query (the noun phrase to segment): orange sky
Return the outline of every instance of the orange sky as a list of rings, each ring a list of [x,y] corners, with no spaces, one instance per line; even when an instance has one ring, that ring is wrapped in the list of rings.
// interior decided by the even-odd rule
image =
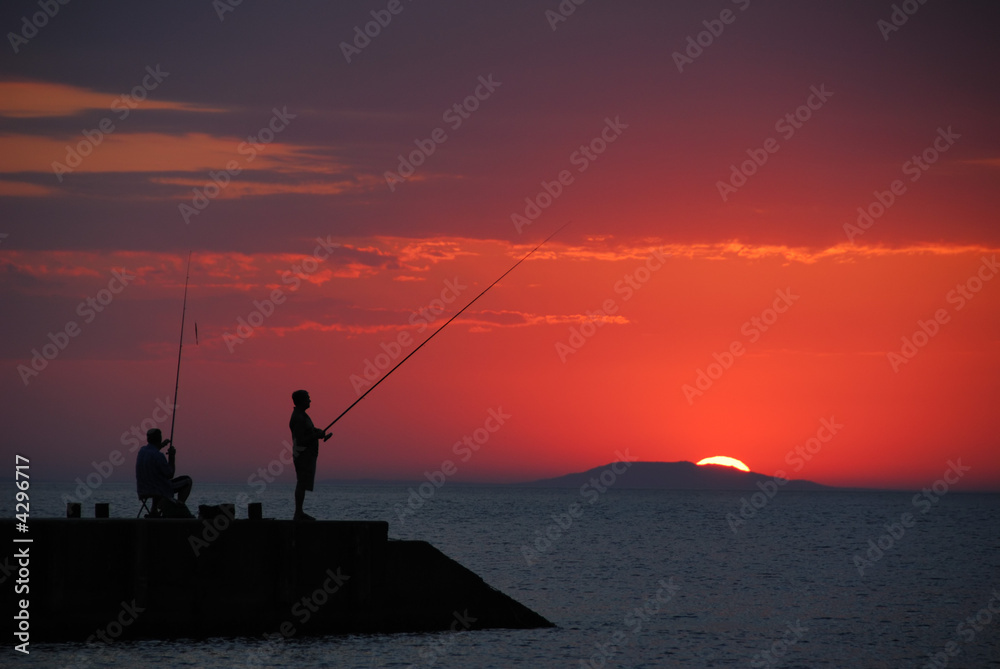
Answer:
[[[460,480],[523,480],[601,465],[624,445],[643,460],[697,460],[712,455],[733,455],[766,475],[779,471],[833,485],[916,486],[957,457],[970,466],[969,486],[991,487],[998,474],[990,427],[997,379],[984,371],[996,365],[1000,283],[986,282],[965,304],[954,289],[976,275],[994,250],[923,247],[893,251],[844,246],[826,254],[808,255],[785,248],[661,246],[592,249],[555,240],[490,292],[339,422],[321,460],[321,474],[332,477],[414,477],[454,457],[453,444],[482,426],[491,408],[511,414],[510,420],[458,470]],[[432,331],[420,329],[441,295],[454,300],[439,325],[526,250],[499,242],[441,239],[445,259],[429,261],[411,249],[410,267],[354,273],[320,265],[297,286],[279,279],[303,257],[195,255],[177,428],[185,468],[210,478],[236,479],[278,455],[286,438],[290,391],[302,386],[312,391],[315,422],[329,422],[357,397],[367,360],[386,368],[385,351],[397,361]],[[73,255],[85,275],[72,278],[72,285],[93,296],[109,282],[98,268],[124,266],[138,277],[90,325],[71,308],[62,312],[83,330],[61,356],[36,376],[8,379],[11,416],[26,415],[38,407],[59,407],[59,419],[93,449],[36,455],[37,471],[59,471],[69,462],[81,468],[120,445],[122,432],[154,414],[157,398],[168,404],[172,389],[183,259],[165,254]],[[898,373],[888,356],[942,308],[948,320]],[[825,418],[844,427],[805,463],[792,453],[817,433]],[[253,320],[276,289],[283,298],[262,326],[240,341],[239,318]],[[743,351],[709,387],[697,376],[732,349]],[[27,273],[40,274],[43,255],[10,252],[6,259]],[[386,254],[415,247],[414,239],[374,239]],[[777,291],[793,298],[783,314],[769,313]],[[594,322],[587,316],[610,306],[614,314]],[[199,323],[199,345],[193,343],[193,322]],[[73,352],[87,349],[89,359],[74,359]]]
[[[923,488],[959,459],[969,467],[961,489],[1000,489],[996,407],[1000,366],[1000,240],[995,215],[1000,142],[996,88],[987,86],[997,47],[985,27],[997,8],[929,5],[887,41],[875,27],[884,9],[859,0],[821,9],[736,3],[738,20],[679,73],[671,56],[718,11],[693,2],[664,6],[586,4],[554,31],[530,2],[500,8],[414,8],[348,64],[337,47],[369,9],[347,2],[306,16],[305,10],[244,7],[222,21],[194,3],[173,11],[122,4],[117,12],[70,6],[0,70],[0,279],[6,326],[0,338],[3,451],[30,451],[35,477],[72,482],[119,449],[131,460],[131,426],[170,425],[158,405],[171,403],[186,256],[194,250],[176,431],[181,468],[198,480],[244,481],[282,453],[293,389],[310,390],[314,421],[325,425],[354,400],[367,363],[406,355],[433,330],[421,325],[440,299],[439,325],[561,224],[571,223],[340,421],[320,457],[320,477],[414,479],[452,459],[462,481],[525,481],[605,465],[623,448],[643,460],[677,461],[729,455],[768,475],[780,472],[830,485]],[[455,444],[483,429],[491,411],[510,416],[470,457]],[[13,26],[31,3],[12,3],[0,17]],[[419,164],[403,182],[386,182],[413,155]]]

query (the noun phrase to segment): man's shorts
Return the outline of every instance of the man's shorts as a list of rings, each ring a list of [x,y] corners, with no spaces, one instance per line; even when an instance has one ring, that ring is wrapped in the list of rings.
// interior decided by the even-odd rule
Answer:
[[[317,461],[318,455],[318,451],[305,450],[301,453],[293,456],[294,467],[296,472],[297,484],[305,490],[309,491],[313,490]]]

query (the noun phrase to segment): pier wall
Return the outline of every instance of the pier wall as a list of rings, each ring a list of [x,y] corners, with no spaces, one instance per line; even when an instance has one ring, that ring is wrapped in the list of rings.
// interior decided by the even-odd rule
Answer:
[[[31,640],[87,640],[102,635],[112,638],[171,638],[240,635],[291,636],[321,634],[546,627],[551,623],[499,591],[424,541],[389,541],[387,522],[246,520],[216,519],[215,524],[203,520],[121,519],[31,520],[30,544],[8,544],[7,557],[26,545],[30,551],[30,593],[12,596],[30,600]],[[13,520],[2,520],[9,537],[14,534]]]

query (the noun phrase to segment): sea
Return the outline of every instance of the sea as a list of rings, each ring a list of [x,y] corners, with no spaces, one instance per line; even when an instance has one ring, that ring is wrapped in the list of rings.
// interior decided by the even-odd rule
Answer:
[[[426,540],[494,586],[556,624],[552,629],[293,637],[279,642],[247,637],[96,643],[31,643],[29,656],[14,652],[12,639],[0,656],[4,667],[340,667],[356,669],[426,667],[486,668],[531,667],[603,668],[706,667],[1000,667],[1000,495],[956,492],[798,491],[744,492],[589,489],[466,485],[450,482],[421,497],[418,483],[368,484],[321,483],[307,496],[306,511],[322,520],[388,520],[390,538]],[[263,503],[264,517],[291,518],[292,485],[275,482],[262,491],[238,485],[196,483],[188,506],[238,501],[242,494]],[[110,502],[112,517],[135,517],[138,507],[132,484],[104,482],[84,504],[84,517],[93,516],[93,501]],[[32,483],[31,517],[64,517],[63,495],[74,495],[74,484]],[[13,516],[12,499],[0,501],[2,516]],[[246,517],[246,507],[237,507],[237,517]]]

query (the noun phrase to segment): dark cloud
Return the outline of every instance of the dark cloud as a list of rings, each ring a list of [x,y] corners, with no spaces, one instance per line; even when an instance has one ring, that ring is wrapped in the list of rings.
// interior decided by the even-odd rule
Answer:
[[[297,115],[277,141],[299,147],[306,171],[284,156],[268,169],[239,175],[241,186],[322,183],[327,187],[215,201],[187,227],[175,211],[191,180],[207,179],[206,171],[74,173],[59,185],[51,173],[6,173],[2,179],[54,189],[55,197],[0,197],[8,228],[25,248],[201,248],[250,252],[289,247],[289,238],[314,234],[423,236],[440,234],[521,240],[509,219],[571,163],[573,153],[599,135],[605,118],[620,117],[629,127],[528,230],[536,235],[572,218],[575,234],[656,235],[683,242],[740,239],[753,242],[825,245],[840,242],[842,223],[933,137],[938,126],[954,125],[964,136],[948,161],[993,158],[1000,149],[995,78],[997,5],[984,2],[928,3],[885,41],[876,24],[892,7],[857,1],[831,4],[720,3],[586,3],[552,31],[542,3],[410,3],[347,64],[340,46],[382,5],[357,3],[240,4],[220,21],[210,2],[68,4],[19,51],[0,62],[0,78],[62,83],[107,94],[109,101],[140,83],[146,66],[159,66],[170,73],[148,99],[220,109],[216,112],[139,108],[117,125],[117,134],[155,133],[175,138],[198,132],[236,145],[265,126],[275,107]],[[897,206],[901,221],[881,226],[871,237],[885,243],[996,238],[997,232],[982,208],[983,190],[995,184],[996,170],[938,168]],[[715,184],[774,132],[775,121],[802,104],[814,84],[835,90],[834,98],[729,203],[720,201]],[[90,109],[66,117],[0,118],[0,133],[73,141],[108,115],[107,109]],[[391,193],[382,177],[440,127],[449,138]],[[736,19],[679,74],[673,57],[726,7]],[[475,92],[480,75],[503,83],[453,130],[442,114]],[[0,25],[12,27],[38,8],[34,2],[12,2],[0,9]]]

